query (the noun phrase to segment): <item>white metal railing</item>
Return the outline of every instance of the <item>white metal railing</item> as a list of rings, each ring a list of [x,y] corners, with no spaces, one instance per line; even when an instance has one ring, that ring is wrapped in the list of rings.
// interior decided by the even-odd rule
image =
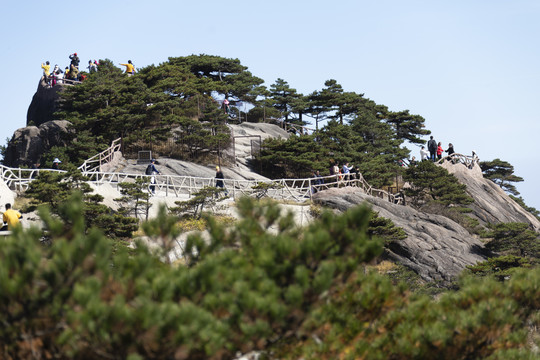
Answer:
[[[473,155],[470,156],[457,153],[452,154],[442,158],[442,159],[437,161],[438,164],[440,164],[447,160],[451,161],[454,165],[460,163],[466,166],[470,169],[471,169],[479,162],[479,158],[473,151]]]
[[[258,197],[267,196],[275,199],[302,202],[308,199],[311,200],[312,196],[316,191],[334,187],[352,186],[361,188],[366,194],[385,199],[391,202],[400,204],[404,202],[402,197],[384,190],[372,188],[360,174],[358,179],[353,177],[354,174],[350,174],[350,179],[341,174],[315,178],[265,180],[267,181],[224,179],[223,181],[229,195],[233,198],[241,196],[254,196]],[[100,184],[107,183],[119,188],[121,182],[134,182],[139,178],[149,178],[154,177],[156,181],[154,185],[158,193],[167,196],[191,195],[206,186],[215,186],[216,178],[211,178],[171,175],[150,175],[117,173],[93,172],[84,174],[89,177],[91,183]],[[266,186],[258,187],[263,182]],[[322,179],[323,183],[319,184]]]
[[[77,168],[84,173],[100,171],[101,170],[101,166],[109,162],[113,159],[115,153],[120,150],[121,146],[121,138],[116,138],[112,143],[110,147],[102,152],[86,160],[82,165]]]
[[[401,204],[403,203],[403,197],[384,190],[374,188],[368,184],[361,174],[340,174],[321,177],[298,179],[281,179],[264,181],[224,179],[223,181],[229,195],[234,198],[241,196],[271,197],[277,199],[301,202],[310,199],[315,192],[332,187],[340,187],[349,186],[361,188],[366,194],[385,199],[391,202]],[[100,184],[108,183],[119,189],[122,182],[134,182],[140,178],[146,178],[151,186],[156,189],[160,195],[178,197],[184,195],[190,196],[206,186],[215,186],[216,179],[199,177],[172,175],[155,175],[133,174],[100,171],[103,165],[109,163],[113,158],[115,153],[119,151],[121,146],[121,138],[114,140],[109,148],[85,161],[78,169],[89,178],[89,183]],[[29,183],[42,171],[66,172],[62,170],[46,169],[32,169],[10,168],[0,164],[0,176],[10,189],[21,191],[27,190]],[[155,183],[150,184],[151,177],[155,179]]]
[[[28,184],[36,177],[37,177],[40,171],[66,172],[62,170],[47,169],[47,170],[36,169],[32,169],[10,168],[0,164],[0,177],[6,184],[10,189],[21,191],[25,191],[28,187]]]
[[[342,187],[349,186],[361,188],[366,194],[385,199],[391,202],[401,204],[402,198],[385,190],[375,189],[369,185],[361,175],[357,179],[354,174],[350,174],[350,178],[346,178],[346,175],[340,174],[315,178],[265,180],[267,181],[224,179],[223,181],[229,195],[233,198],[237,198],[241,196],[252,196],[259,197],[266,196],[280,200],[299,202],[310,200],[315,192],[333,187]],[[156,182],[152,184],[160,196],[190,196],[206,186],[215,186],[216,179],[199,177],[172,175],[152,175],[91,171],[83,171],[82,173],[89,178],[88,182],[95,184],[109,184],[120,190],[120,183],[127,182],[134,182],[140,178],[155,178]],[[1,177],[10,189],[25,191],[32,180],[42,171],[66,172],[61,170],[45,169],[29,169],[11,168],[0,165]],[[259,186],[262,182],[266,186]]]

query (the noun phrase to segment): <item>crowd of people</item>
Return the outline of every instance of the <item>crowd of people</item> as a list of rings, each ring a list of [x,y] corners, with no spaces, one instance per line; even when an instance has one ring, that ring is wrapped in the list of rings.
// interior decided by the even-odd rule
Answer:
[[[332,161],[329,168],[329,175],[327,178],[329,184],[333,184],[335,185],[341,183],[345,185],[352,185],[352,181],[360,178],[360,171],[358,166],[354,166],[347,162],[346,162],[340,167],[338,163]],[[314,179],[312,189],[312,193],[315,193],[321,189],[321,186],[325,184],[325,176],[321,175],[319,170],[313,170],[311,176]]]
[[[47,61],[41,65],[43,72],[43,76],[46,83],[51,86],[55,86],[57,84],[61,84],[68,81],[72,82],[76,81],[80,82],[87,78],[85,74],[79,70],[80,59],[76,53],[74,53],[69,55],[70,65],[63,70],[56,64],[51,72],[50,67],[50,62]],[[89,60],[87,68],[89,74],[97,71],[99,64],[97,60]]]
[[[455,151],[452,143],[449,143],[447,150],[443,150],[442,143],[435,141],[433,136],[430,136],[430,140],[427,143],[427,150],[425,146],[421,146],[420,157],[421,161],[425,160],[429,160],[434,162],[442,159],[443,152],[445,152],[450,156],[455,153]],[[416,162],[414,155],[410,161],[410,165],[414,165]]]
[[[87,73],[91,74],[98,71],[99,63],[97,60],[88,60],[87,72],[83,72],[79,70],[80,59],[76,53],[74,53],[69,55],[70,65],[63,70],[56,64],[51,72],[51,66],[49,60],[41,64],[41,68],[43,69],[43,77],[46,84],[53,86],[67,82],[75,82],[73,81],[81,82],[85,80]],[[119,64],[126,67],[125,73],[129,76],[132,76],[136,70],[131,60],[128,60],[128,63],[124,64]]]

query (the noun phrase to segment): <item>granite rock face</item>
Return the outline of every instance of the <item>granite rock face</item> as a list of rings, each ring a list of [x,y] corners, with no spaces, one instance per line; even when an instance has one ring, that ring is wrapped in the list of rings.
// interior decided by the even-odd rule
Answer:
[[[471,215],[479,220],[483,226],[489,223],[512,222],[519,222],[528,223],[533,230],[540,231],[540,221],[531,214],[526,211],[503,191],[498,185],[491,181],[484,178],[480,167],[476,164],[471,170],[462,164],[452,164],[449,162],[445,162],[441,165],[455,176],[463,184],[467,186],[466,192],[474,199],[474,203],[468,206],[473,210]]]
[[[414,270],[425,280],[449,280],[463,270],[467,266],[485,260],[488,253],[483,244],[459,224],[443,216],[422,212],[407,206],[393,204],[385,200],[367,195],[357,188],[347,187],[321,191],[314,195],[314,201],[324,206],[343,211],[362,203],[367,203],[381,216],[392,220],[395,225],[404,229],[408,237],[389,246],[388,253],[391,258]],[[540,222],[507,195],[498,185],[484,178],[478,164],[471,168],[459,163],[446,162],[441,165],[455,176],[459,181],[467,186],[466,192],[474,199],[474,203],[468,206],[472,209],[471,217],[478,219],[481,225],[505,222],[525,222],[536,231],[540,231]]]
[[[424,279],[428,281],[438,280],[449,281],[469,265],[485,260],[487,255],[482,243],[470,235],[467,230],[455,222],[443,216],[424,213],[407,206],[394,204],[384,200],[364,194],[361,189],[352,187],[334,188],[318,192],[314,196],[314,201],[321,205],[341,211],[344,211],[359,204],[367,203],[381,216],[389,219],[397,226],[402,228],[408,235],[406,239],[392,243],[389,247],[388,254],[391,259],[399,262],[415,271]]]
[[[52,146],[65,146],[63,139],[63,134],[69,133],[69,126],[71,123],[65,120],[57,120],[44,123],[38,127],[34,126],[30,126],[16,130],[11,140],[8,142],[4,159],[4,165],[11,167],[18,167],[22,166],[31,167],[40,161],[42,154],[49,150]]]
[[[289,134],[284,130],[273,124],[261,123],[241,123],[243,124],[228,125],[231,130],[231,136],[235,139],[229,148],[224,150],[225,158],[230,161],[225,164],[213,164],[203,165],[185,161],[172,159],[164,157],[157,157],[156,166],[159,171],[165,175],[172,175],[189,176],[207,178],[214,178],[216,173],[215,166],[220,165],[226,179],[243,180],[252,180],[267,181],[269,179],[259,174],[251,168],[252,152],[256,150],[256,145],[251,141],[259,142],[269,138],[288,138]],[[146,168],[147,164],[138,164],[134,161],[124,161],[120,166],[112,167],[112,171],[116,171],[131,174],[142,174]]]
[[[53,115],[57,108],[57,102],[59,98],[59,93],[63,90],[63,86],[59,85],[53,87],[49,86],[41,79],[36,92],[33,97],[27,112],[27,118],[26,125],[29,126],[41,126],[40,125],[53,120]]]

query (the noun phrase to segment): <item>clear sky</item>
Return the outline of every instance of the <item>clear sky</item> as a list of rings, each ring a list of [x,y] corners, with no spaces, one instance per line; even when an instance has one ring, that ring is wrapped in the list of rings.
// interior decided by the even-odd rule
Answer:
[[[64,67],[69,64],[68,55],[76,51],[85,66],[90,59],[108,58],[117,64],[131,59],[137,67],[161,63],[172,57],[196,54],[209,54],[238,59],[269,86],[281,77],[304,95],[323,88],[325,80],[334,79],[346,90],[360,93],[393,111],[407,110],[424,117],[436,140],[446,145],[452,141],[457,152],[467,154],[475,149],[482,160],[502,159],[514,165],[516,174],[526,180],[517,186],[527,204],[540,210],[540,194],[537,188],[539,167],[536,147],[540,130],[538,101],[540,97],[540,48],[537,43],[540,32],[540,0],[385,0],[217,1],[130,0],[128,1],[44,1],[5,1],[0,24],[1,47],[0,65],[4,72],[0,83],[1,115],[0,143],[5,144],[15,130],[26,125],[26,113],[42,72],[40,64],[46,60]],[[412,147],[414,155],[418,156],[418,148]]]

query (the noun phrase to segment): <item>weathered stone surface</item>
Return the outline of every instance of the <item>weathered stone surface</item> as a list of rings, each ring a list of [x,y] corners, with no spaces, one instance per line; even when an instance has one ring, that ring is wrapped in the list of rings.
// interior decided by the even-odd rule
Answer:
[[[40,125],[53,120],[53,114],[56,110],[57,102],[59,98],[59,93],[63,90],[63,86],[59,85],[52,87],[46,85],[44,81],[41,80],[39,84],[36,92],[33,97],[27,112],[27,126],[40,126]]]
[[[259,123],[243,123],[238,125],[229,125],[235,138],[234,145],[225,151],[230,158],[236,156],[236,163],[228,165],[221,166],[225,179],[244,180],[267,180],[269,179],[253,171],[250,164],[252,147],[251,140],[264,140],[267,138],[287,138],[289,135],[286,131],[273,124]],[[216,173],[215,168],[216,164],[202,165],[190,162],[162,157],[157,158],[156,167],[163,175],[174,175],[189,176],[207,178],[214,178]],[[112,167],[114,171],[131,174],[143,174],[147,164],[138,164],[133,160],[131,161],[123,161],[120,165]]]
[[[236,125],[229,125],[233,139],[233,146],[223,151],[230,159],[234,159],[234,163],[227,168],[230,178],[253,180],[263,180],[266,178],[259,175],[252,169],[251,162],[253,155],[251,151],[258,152],[257,144],[260,146],[259,140],[263,141],[268,138],[279,138],[286,139],[291,135],[275,124],[261,123],[246,123],[248,122]]]
[[[362,203],[367,202],[380,216],[392,220],[395,225],[404,229],[408,237],[403,240],[391,244],[388,253],[391,258],[412,269],[427,281],[438,280],[448,281],[457,275],[467,266],[485,260],[485,251],[482,243],[470,235],[463,227],[446,217],[420,212],[410,207],[393,204],[387,201],[364,194],[360,189],[352,187],[334,188],[318,192],[314,196],[314,201],[324,206],[343,211]]]
[[[38,127],[34,126],[30,126],[16,130],[12,138],[7,145],[6,152],[4,159],[4,165],[12,167],[17,167],[24,166],[31,167],[35,164],[40,161],[42,154],[49,150],[52,146],[65,146],[62,135],[68,132],[69,122],[65,120],[57,120],[44,123]]]
[[[512,199],[496,184],[489,180],[484,178],[480,167],[476,164],[471,170],[462,164],[453,164],[449,162],[445,162],[441,165],[456,177],[461,183],[467,186],[466,192],[474,199],[474,203],[469,206],[473,211],[471,215],[476,218],[484,225],[489,223],[512,222],[521,222],[528,223],[536,231],[540,231],[540,222],[533,215],[526,211]]]

